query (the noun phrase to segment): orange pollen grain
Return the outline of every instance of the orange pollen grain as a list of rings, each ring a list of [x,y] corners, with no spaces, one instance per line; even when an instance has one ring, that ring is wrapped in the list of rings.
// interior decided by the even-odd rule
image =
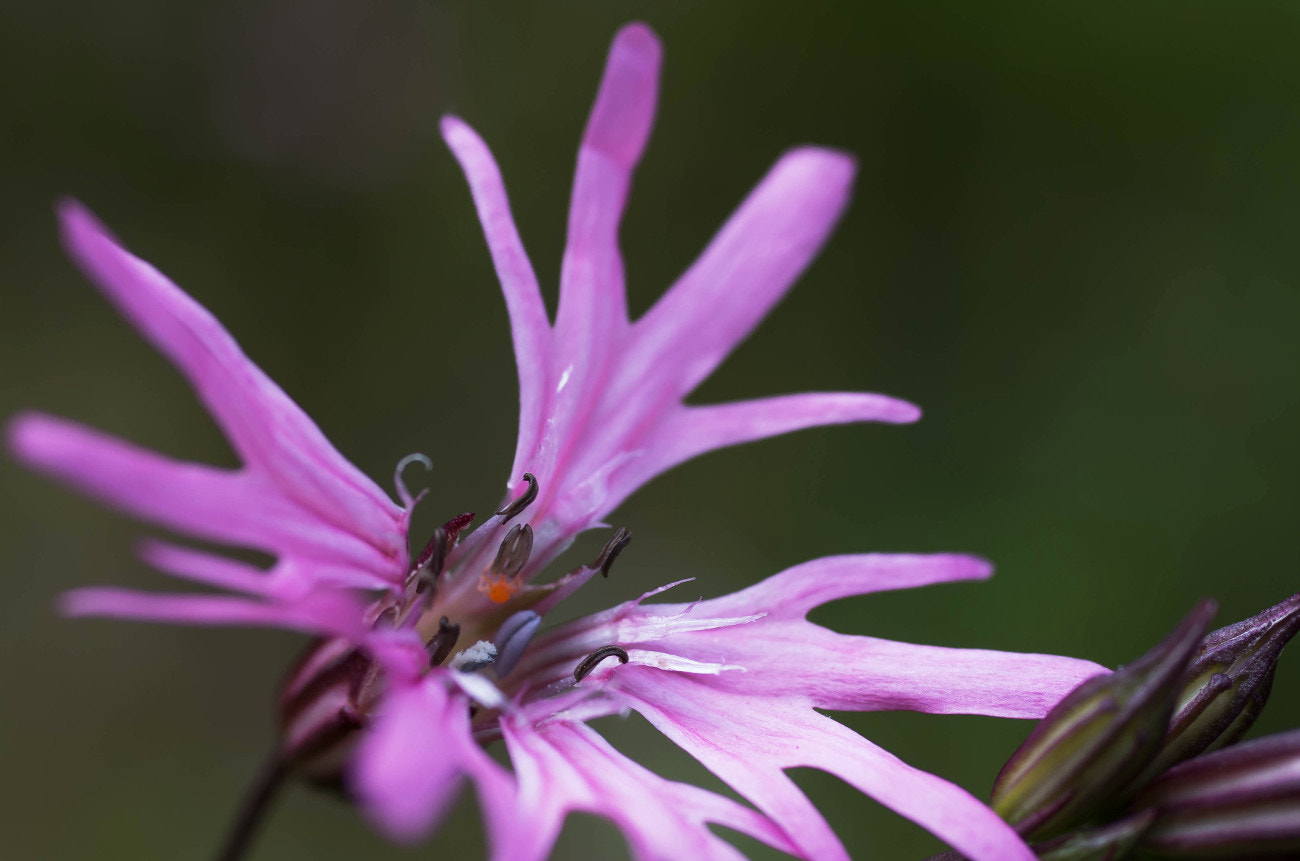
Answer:
[[[478,587],[479,591],[483,592],[492,603],[501,604],[511,599],[521,588],[521,584],[518,579],[499,575],[493,575],[485,572],[482,576]]]

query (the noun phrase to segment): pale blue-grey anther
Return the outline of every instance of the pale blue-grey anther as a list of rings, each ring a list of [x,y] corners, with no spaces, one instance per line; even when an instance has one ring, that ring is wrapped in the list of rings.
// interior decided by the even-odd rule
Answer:
[[[507,618],[499,630],[496,642],[498,652],[495,664],[495,670],[498,678],[503,678],[515,667],[526,648],[536,633],[541,623],[541,616],[530,610],[522,610]]]

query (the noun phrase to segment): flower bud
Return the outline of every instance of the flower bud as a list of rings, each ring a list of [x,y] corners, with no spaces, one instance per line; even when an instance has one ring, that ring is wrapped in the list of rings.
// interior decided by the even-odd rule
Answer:
[[[1142,835],[1155,819],[1155,811],[1144,810],[1119,821],[1101,827],[1073,832],[1044,843],[1035,844],[1031,847],[1039,861],[1113,861],[1127,857]],[[954,851],[948,851],[930,857],[927,861],[968,861],[963,855]]]
[[[1047,840],[1089,820],[1094,814],[1122,800],[1116,796],[1148,763],[1160,747],[1186,667],[1217,607],[1212,601],[1202,601],[1161,644],[1137,660],[1109,675],[1098,676],[1084,682],[1049,712],[1002,769],[995,782],[991,802],[993,809],[1029,840]]]
[[[1156,811],[1155,821],[1139,842],[1140,850],[1153,857],[1212,859],[1294,858],[1300,855],[1300,729],[1239,744],[1183,762],[1154,780],[1136,799],[1135,806]]]
[[[1156,814],[1151,810],[1144,810],[1116,822],[1095,828],[1073,832],[1046,843],[1036,844],[1032,847],[1040,861],[1108,861],[1125,858],[1153,822]]]
[[[382,689],[383,681],[379,668],[366,654],[344,638],[318,640],[308,648],[284,682],[280,697],[280,755],[284,764],[300,775],[324,787],[341,788],[342,768],[368,719],[367,714]]]
[[[1281,651],[1300,629],[1300,593],[1254,617],[1210,633],[1202,641],[1184,677],[1184,687],[1173,715],[1164,746],[1146,772],[1147,776],[1154,777],[1177,763],[1202,753],[1232,744],[1248,730],[1264,706],[1270,691],[1275,668]]]

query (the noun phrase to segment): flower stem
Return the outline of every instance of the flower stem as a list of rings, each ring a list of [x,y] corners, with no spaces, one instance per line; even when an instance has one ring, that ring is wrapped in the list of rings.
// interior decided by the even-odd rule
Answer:
[[[278,751],[274,751],[261,766],[257,776],[247,793],[235,821],[228,832],[222,849],[216,857],[218,861],[240,861],[246,853],[257,830],[288,773],[288,769]]]

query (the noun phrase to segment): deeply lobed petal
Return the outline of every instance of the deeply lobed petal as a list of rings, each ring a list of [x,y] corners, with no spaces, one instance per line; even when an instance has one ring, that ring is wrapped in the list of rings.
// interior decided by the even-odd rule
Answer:
[[[356,531],[329,524],[284,495],[261,474],[249,468],[230,470],[171,459],[70,421],[29,412],[13,418],[8,428],[8,447],[23,462],[130,514],[199,538],[293,556],[312,561],[311,571],[326,567],[339,570],[341,579],[371,587],[387,585],[394,575],[396,559]]]
[[[709,677],[686,676],[630,665],[614,674],[611,685],[657,728],[774,820],[809,858],[832,859],[849,857],[824,821],[784,772],[787,768],[805,766],[831,772],[879,802],[923,826],[974,861],[1035,861],[1034,855],[1010,826],[966,791],[934,775],[915,769],[834,721],[806,707],[784,701],[754,698],[716,688]]]
[[[362,807],[379,828],[396,841],[413,842],[427,835],[442,817],[467,774],[475,780],[486,812],[498,822],[507,814],[506,801],[513,797],[512,781],[474,741],[470,730],[468,701],[463,693],[449,690],[440,672],[415,683],[399,685],[386,695],[373,729],[366,733],[352,764],[351,788]]]
[[[537,280],[512,218],[502,176],[486,144],[466,123],[448,115],[441,123],[443,137],[465,173],[504,296],[510,321],[520,386],[520,421],[512,483],[520,480],[525,469],[517,465],[536,450],[545,426],[543,412],[549,395],[551,330]]]
[[[850,710],[906,709],[934,713],[957,713],[1039,719],[1068,692],[1088,678],[1108,671],[1093,662],[1060,656],[918,645],[837,633],[805,620],[806,613],[825,602],[858,594],[958,580],[987,578],[992,567],[978,558],[951,554],[917,555],[865,554],[824,558],[797,566],[731,595],[687,604],[629,603],[558,628],[541,637],[523,669],[541,681],[559,678],[585,655],[607,642],[677,656],[706,665],[738,665],[745,669],[743,676],[722,674],[717,685],[758,696],[789,699],[820,708]]]
[[[598,93],[579,149],[568,222],[568,235],[561,274],[560,297],[553,343],[548,415],[552,421],[545,432],[550,439],[538,452],[537,474],[549,477],[568,472],[567,462],[581,452],[576,451],[593,413],[603,401],[603,388],[617,364],[616,354],[628,330],[623,265],[618,245],[618,234],[633,172],[645,148],[655,112],[662,50],[655,35],[644,25],[635,24],[620,29],[612,44]]]
[[[737,861],[745,856],[708,829],[709,822],[737,830],[778,849],[795,854],[795,848],[777,825],[753,810],[695,786],[667,781],[626,758],[586,725],[561,719],[533,727],[528,722],[507,720],[502,727],[519,784],[517,842],[497,858],[518,861],[547,858],[568,812],[581,811],[610,817],[626,835],[633,857],[645,861],[673,858],[709,859]]]
[[[279,492],[338,529],[349,530],[392,558],[404,553],[403,536],[399,528],[402,512],[374,483],[337,452],[311,420],[243,352],[212,315],[152,266],[123,249],[84,207],[72,201],[61,204],[59,212],[64,241],[70,255],[124,315],[183,373],[245,463],[267,478]]]
[[[301,563],[295,570],[310,579],[314,570],[328,570],[337,581],[372,587],[397,583],[407,570],[406,513],[334,449],[318,428],[243,352],[212,315],[154,268],[121,247],[83,206],[69,200],[58,207],[63,240],[71,256],[132,324],[182,372],[244,463],[236,471],[174,460],[70,422],[33,413],[16,417],[8,428],[8,445],[19,459],[135,515],[200,538],[263,550]]]
[[[714,449],[819,425],[861,421],[909,422],[920,416],[911,404],[877,395],[837,394],[801,395],[737,404],[686,408],[681,402],[754,328],[788,290],[820,249],[847,203],[855,169],[852,157],[816,146],[797,149],[783,156],[721,229],[694,264],[642,319],[628,325],[618,230],[634,170],[644,150],[655,113],[662,48],[646,26],[633,23],[617,33],[579,151],[555,329],[549,328],[536,282],[509,211],[499,170],[483,142],[457,118],[444,119],[443,133],[466,173],[510,311],[521,384],[521,424],[507,497],[519,495],[524,471],[536,475],[542,490],[529,511],[537,539],[528,577],[560,553],[577,533],[596,525],[634,490],[676,464]],[[485,558],[496,523],[466,543]],[[475,556],[474,567],[489,561]]]
[[[96,587],[71,590],[60,597],[59,610],[70,617],[92,616],[189,625],[244,626],[283,628],[318,635],[338,636],[358,640],[366,635],[361,622],[362,605],[340,593],[322,592],[291,601],[268,603],[221,595],[168,595],[144,593],[125,589]]]

